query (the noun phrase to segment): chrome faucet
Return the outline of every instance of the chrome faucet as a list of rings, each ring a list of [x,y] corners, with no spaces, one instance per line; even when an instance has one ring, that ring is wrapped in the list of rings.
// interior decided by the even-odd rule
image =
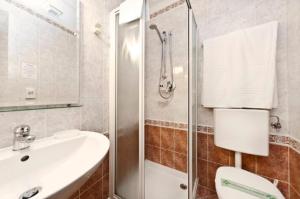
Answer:
[[[28,125],[20,125],[16,127],[15,126],[14,132],[13,147],[13,151],[17,151],[26,149],[30,147],[30,143],[32,143],[35,139],[36,138],[34,135],[30,135],[30,126]]]

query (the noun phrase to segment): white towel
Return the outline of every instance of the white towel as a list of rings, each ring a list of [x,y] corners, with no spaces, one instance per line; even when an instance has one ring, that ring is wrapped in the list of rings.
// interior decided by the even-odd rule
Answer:
[[[130,22],[135,20],[141,17],[142,16],[143,6],[144,0],[125,0],[124,2],[120,4],[120,13],[119,24],[122,24]]]
[[[205,107],[216,108],[258,108],[267,109],[276,108],[278,103],[277,91],[276,64],[276,51],[278,22],[269,22],[269,23],[242,30],[236,31],[226,35],[204,41],[204,57],[202,105]]]

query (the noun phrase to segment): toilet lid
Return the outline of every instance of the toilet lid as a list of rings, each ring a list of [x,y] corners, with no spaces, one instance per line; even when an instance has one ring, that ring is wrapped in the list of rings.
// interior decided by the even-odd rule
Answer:
[[[284,199],[284,197],[280,191],[271,182],[264,178],[249,172],[242,169],[231,167],[220,167],[217,171],[215,180],[217,193],[220,199],[231,199],[235,198],[250,199]]]

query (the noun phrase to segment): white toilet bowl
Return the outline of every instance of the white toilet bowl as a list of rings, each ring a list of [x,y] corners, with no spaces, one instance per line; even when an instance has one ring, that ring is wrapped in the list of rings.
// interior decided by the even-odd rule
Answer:
[[[215,179],[216,189],[219,199],[260,199],[258,198],[265,199],[285,199],[285,198],[275,185],[266,179],[257,175],[242,169],[233,167],[220,167],[217,171]]]

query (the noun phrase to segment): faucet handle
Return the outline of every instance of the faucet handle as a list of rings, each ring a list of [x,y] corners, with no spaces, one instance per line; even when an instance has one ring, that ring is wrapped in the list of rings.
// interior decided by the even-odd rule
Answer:
[[[32,135],[28,135],[30,136],[27,136],[25,142],[27,143],[31,143],[35,141],[36,137],[37,136]]]
[[[20,125],[14,128],[14,133],[16,136],[20,136],[24,137],[29,136],[30,132],[31,129],[29,125]]]

